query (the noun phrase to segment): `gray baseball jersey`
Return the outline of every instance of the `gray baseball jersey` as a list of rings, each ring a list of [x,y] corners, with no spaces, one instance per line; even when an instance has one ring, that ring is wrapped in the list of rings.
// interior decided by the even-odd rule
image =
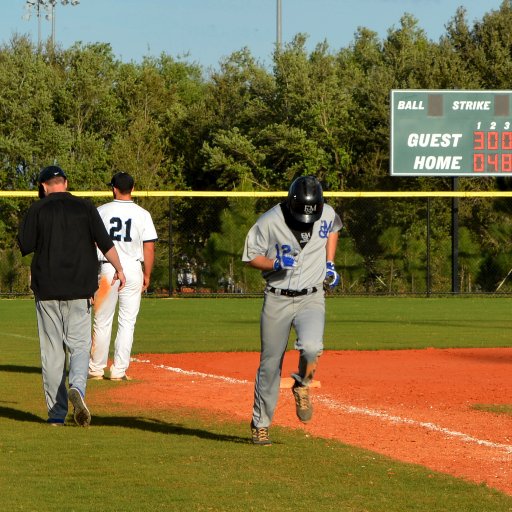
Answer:
[[[259,217],[257,221],[247,234],[242,260],[247,263],[260,254],[272,259],[288,253],[297,259],[297,266],[293,271],[287,270],[265,272],[261,273],[268,284],[277,288],[299,290],[322,285],[326,272],[325,248],[327,239],[330,233],[339,231],[342,227],[341,219],[330,205],[325,203],[321,218],[314,223],[310,239],[302,250],[300,244],[287,225],[280,205],[278,204]]]
[[[341,220],[331,206],[324,204],[321,218],[312,225],[310,230],[296,235],[286,223],[282,206],[278,204],[259,217],[247,235],[242,260],[248,262],[261,255],[271,259],[287,254],[294,256],[297,261],[296,269],[262,272],[268,286],[265,293],[260,322],[261,334],[261,346],[260,363],[256,376],[255,383],[252,425],[256,427],[268,427],[272,420],[278,399],[283,355],[286,349],[291,328],[295,327],[296,335],[295,347],[299,352],[299,362],[297,371],[291,375],[299,385],[308,387],[313,378],[319,357],[323,349],[323,335],[325,320],[325,302],[323,284],[326,273],[326,246],[329,235],[340,230],[342,226]],[[308,290],[307,294],[291,296],[271,292],[272,288],[293,291]]]

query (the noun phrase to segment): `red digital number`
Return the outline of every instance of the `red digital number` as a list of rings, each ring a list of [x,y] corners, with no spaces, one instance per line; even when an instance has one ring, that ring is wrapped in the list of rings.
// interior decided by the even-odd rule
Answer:
[[[485,143],[484,132],[482,131],[478,131],[474,132],[474,138],[473,149],[476,150],[484,150],[485,148]]]
[[[487,135],[487,149],[490,150],[498,150],[499,148],[499,139],[498,132],[494,131],[492,132],[488,132]]]
[[[484,158],[484,154],[479,153],[475,153],[473,156],[473,171],[476,172],[482,172],[486,169],[484,164],[485,160]]]
[[[512,148],[512,133],[511,131],[507,131],[502,133],[502,138],[501,136],[502,141],[501,143],[502,149],[507,150],[511,150]]]
[[[499,171],[499,154],[497,153],[491,153],[487,155],[487,170],[492,172],[496,172]]]
[[[502,166],[501,170],[504,172],[512,172],[512,154],[510,153],[506,153],[502,155]]]

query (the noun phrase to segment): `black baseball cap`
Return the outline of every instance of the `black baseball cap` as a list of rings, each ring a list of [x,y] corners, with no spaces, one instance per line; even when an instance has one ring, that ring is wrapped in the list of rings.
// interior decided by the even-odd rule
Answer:
[[[106,186],[118,188],[122,192],[128,192],[132,190],[134,186],[134,181],[133,177],[129,174],[125,172],[117,172],[112,178],[110,182]]]
[[[39,175],[38,182],[41,184],[53,178],[58,177],[62,177],[67,180],[67,176],[59,166],[53,165],[46,167],[42,169]]]

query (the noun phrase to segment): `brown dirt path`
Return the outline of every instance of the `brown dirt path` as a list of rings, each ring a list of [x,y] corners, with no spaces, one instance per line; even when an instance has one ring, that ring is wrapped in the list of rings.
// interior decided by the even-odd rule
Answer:
[[[311,435],[336,439],[342,442],[478,483],[482,483],[512,495],[512,417],[479,411],[472,408],[474,404],[512,404],[512,348],[495,349],[437,349],[398,351],[325,351],[316,376],[322,387],[312,389],[315,413],[311,423],[303,426],[296,418],[291,390],[282,389],[273,424],[303,430]],[[190,353],[186,354],[140,354],[131,364],[129,373],[136,381],[124,386],[108,385],[104,388],[95,390],[95,400],[113,400],[127,405],[142,406],[147,410],[180,407],[212,411],[232,419],[250,422],[254,377],[258,364],[259,353]],[[283,376],[288,376],[297,365],[297,353],[291,352],[285,356]]]

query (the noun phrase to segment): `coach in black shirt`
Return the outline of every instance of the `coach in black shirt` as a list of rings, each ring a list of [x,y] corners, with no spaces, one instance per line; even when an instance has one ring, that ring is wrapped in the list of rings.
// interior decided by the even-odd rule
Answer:
[[[31,265],[31,287],[35,295],[37,319],[41,353],[43,383],[48,411],[48,422],[53,425],[63,425],[68,411],[68,399],[73,404],[75,422],[81,426],[88,426],[91,419],[90,413],[85,403],[85,396],[91,341],[91,300],[98,286],[96,245],[103,253],[105,257],[116,269],[113,282],[119,279],[121,288],[125,283],[125,278],[117,252],[95,207],[90,201],[75,197],[67,191],[67,176],[59,166],[49,166],[42,170],[39,177],[40,200],[31,205],[19,228],[18,243],[23,256],[34,253]],[[69,351],[69,391],[66,387],[66,355]]]

